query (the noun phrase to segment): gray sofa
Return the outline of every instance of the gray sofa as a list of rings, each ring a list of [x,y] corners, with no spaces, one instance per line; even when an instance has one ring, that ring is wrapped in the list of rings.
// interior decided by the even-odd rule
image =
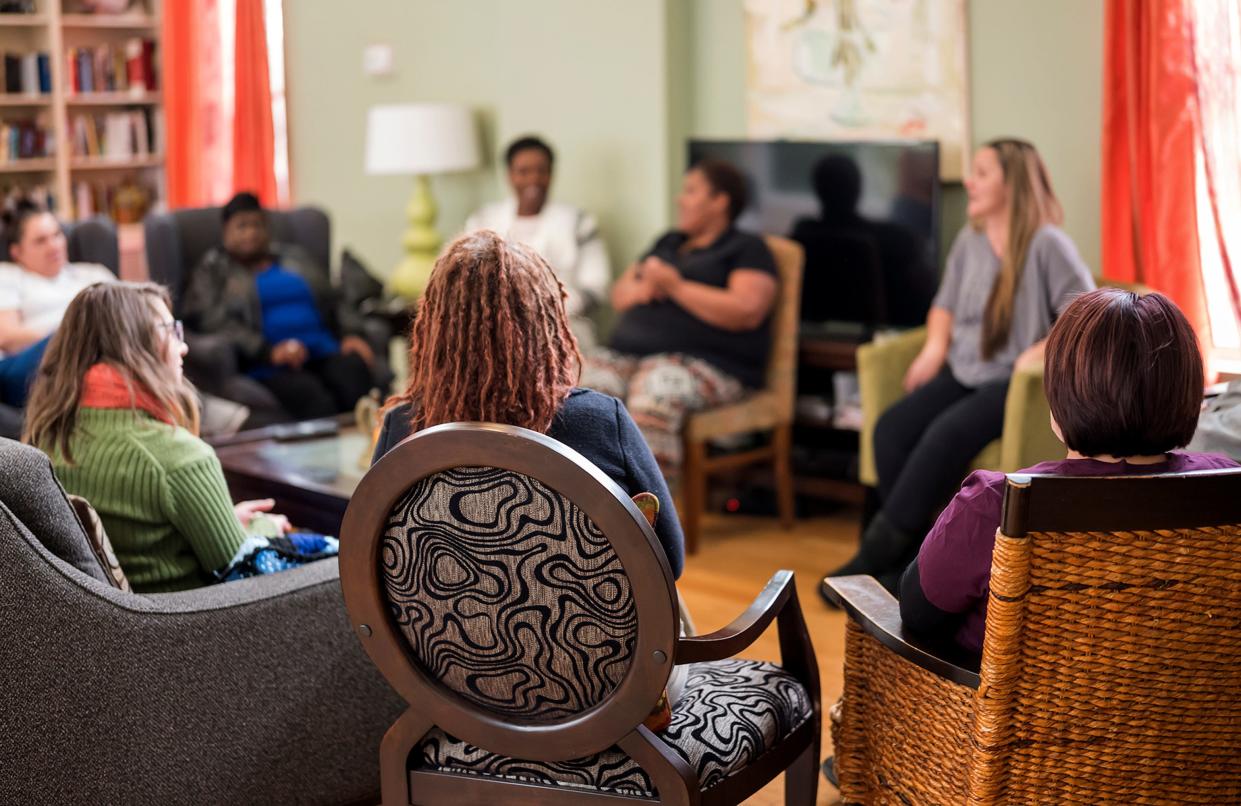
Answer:
[[[145,246],[151,280],[169,287],[174,301],[174,313],[180,315],[180,301],[190,273],[205,253],[222,240],[221,207],[177,210],[169,213],[148,215],[144,221]],[[231,348],[210,336],[188,333],[187,338],[190,348],[186,361],[187,376],[203,391],[245,404],[252,409],[251,426],[289,419],[271,393],[263,386],[241,374]],[[267,216],[270,235],[273,242],[294,243],[304,248],[323,271],[329,271],[332,264],[330,220],[324,211],[312,206],[283,211],[269,210]],[[389,377],[386,360],[392,329],[387,319],[367,316],[364,335],[378,358],[375,375],[379,383],[386,383]]]
[[[382,735],[403,710],[403,703],[369,662],[351,630],[342,602],[336,561],[323,561],[292,571],[175,594],[135,595],[111,587],[94,559],[81,526],[42,453],[9,440],[0,440],[0,660],[0,803],[157,803],[161,804],[378,803],[378,749]]]
[[[119,247],[115,226],[110,219],[104,216],[97,216],[83,221],[64,224],[70,262],[89,262],[102,264],[115,274],[119,274]],[[22,411],[0,403],[0,437],[18,438],[22,425]]]

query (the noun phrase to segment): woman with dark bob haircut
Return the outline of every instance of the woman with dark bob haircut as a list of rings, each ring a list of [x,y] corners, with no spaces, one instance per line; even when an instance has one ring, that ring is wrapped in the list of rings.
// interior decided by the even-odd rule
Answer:
[[[1179,308],[1158,292],[1143,296],[1113,288],[1103,288],[1080,296],[1065,309],[1051,329],[1047,343],[1044,384],[1051,411],[1051,428],[1068,449],[1065,460],[1043,462],[1020,473],[1084,476],[1170,473],[1236,467],[1234,460],[1216,455],[1175,451],[1193,437],[1203,396],[1203,368],[1194,333]],[[948,638],[972,652],[981,652],[996,528],[1000,525],[1005,474],[979,470],[970,475],[931,529],[914,561],[902,576],[900,603],[903,623],[917,633]]]

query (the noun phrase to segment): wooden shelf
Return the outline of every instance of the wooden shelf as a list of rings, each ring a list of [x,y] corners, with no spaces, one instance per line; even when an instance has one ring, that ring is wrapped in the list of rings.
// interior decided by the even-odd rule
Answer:
[[[163,157],[156,155],[143,157],[137,157],[117,160],[100,157],[72,157],[69,166],[71,171],[123,170],[158,167],[163,164]]]
[[[54,157],[15,160],[5,163],[0,163],[0,173],[23,173],[46,172],[54,171],[56,164]]]
[[[94,92],[71,95],[66,96],[66,106],[113,106],[136,105],[154,105],[161,102],[161,94],[157,92],[150,92],[138,94],[123,92]]]
[[[114,53],[123,52],[128,39],[137,38],[154,42],[156,63],[162,58],[162,16],[159,9],[164,0],[142,0],[122,14],[63,13],[79,10],[79,5],[61,0],[38,0],[34,14],[0,13],[0,51],[19,53],[44,50],[50,56],[51,90],[48,94],[0,93],[0,122],[33,118],[46,123],[46,134],[55,141],[54,153],[48,157],[0,163],[1,184],[23,188],[41,186],[51,193],[63,214],[72,216],[83,185],[87,185],[98,206],[120,182],[135,179],[158,200],[166,194],[165,162],[158,136],[162,131],[164,94],[156,87],[149,91],[71,92],[72,69],[66,57],[76,48],[110,47]],[[149,121],[148,143],[157,153],[115,159],[102,156],[75,155],[73,145],[74,117],[102,117],[116,112],[128,116],[135,110]]]
[[[62,14],[61,19],[62,28],[105,29],[138,30],[152,30],[158,27],[159,22],[156,17],[144,14],[95,15],[91,14]]]
[[[50,94],[29,95],[16,93],[0,93],[0,107],[40,107],[49,105],[51,102],[51,98]]]
[[[0,27],[12,27],[16,28],[27,27],[38,27],[47,25],[49,20],[46,14],[40,14],[4,13],[0,15]]]

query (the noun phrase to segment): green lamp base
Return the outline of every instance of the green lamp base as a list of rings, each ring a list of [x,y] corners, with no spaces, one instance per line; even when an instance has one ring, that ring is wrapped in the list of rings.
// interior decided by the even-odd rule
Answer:
[[[391,292],[410,301],[418,299],[425,290],[440,249],[441,239],[434,226],[437,210],[427,177],[420,175],[415,177],[414,190],[406,210],[409,227],[402,240],[405,255],[389,276],[388,287]]]

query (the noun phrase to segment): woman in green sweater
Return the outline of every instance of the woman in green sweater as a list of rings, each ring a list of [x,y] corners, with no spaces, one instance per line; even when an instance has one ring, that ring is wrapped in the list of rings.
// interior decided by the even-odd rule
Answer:
[[[182,374],[182,361],[187,351],[179,321],[172,319],[168,292],[154,284],[114,283],[89,286],[75,297],[46,352],[29,399],[24,440],[47,452],[65,489],[88,500],[98,512],[119,560],[134,589],[145,592],[179,590],[204,585],[232,561],[247,537],[245,530],[256,513],[271,510],[272,500],[232,504],[219,461],[211,447],[198,438],[199,412],[194,390]]]

